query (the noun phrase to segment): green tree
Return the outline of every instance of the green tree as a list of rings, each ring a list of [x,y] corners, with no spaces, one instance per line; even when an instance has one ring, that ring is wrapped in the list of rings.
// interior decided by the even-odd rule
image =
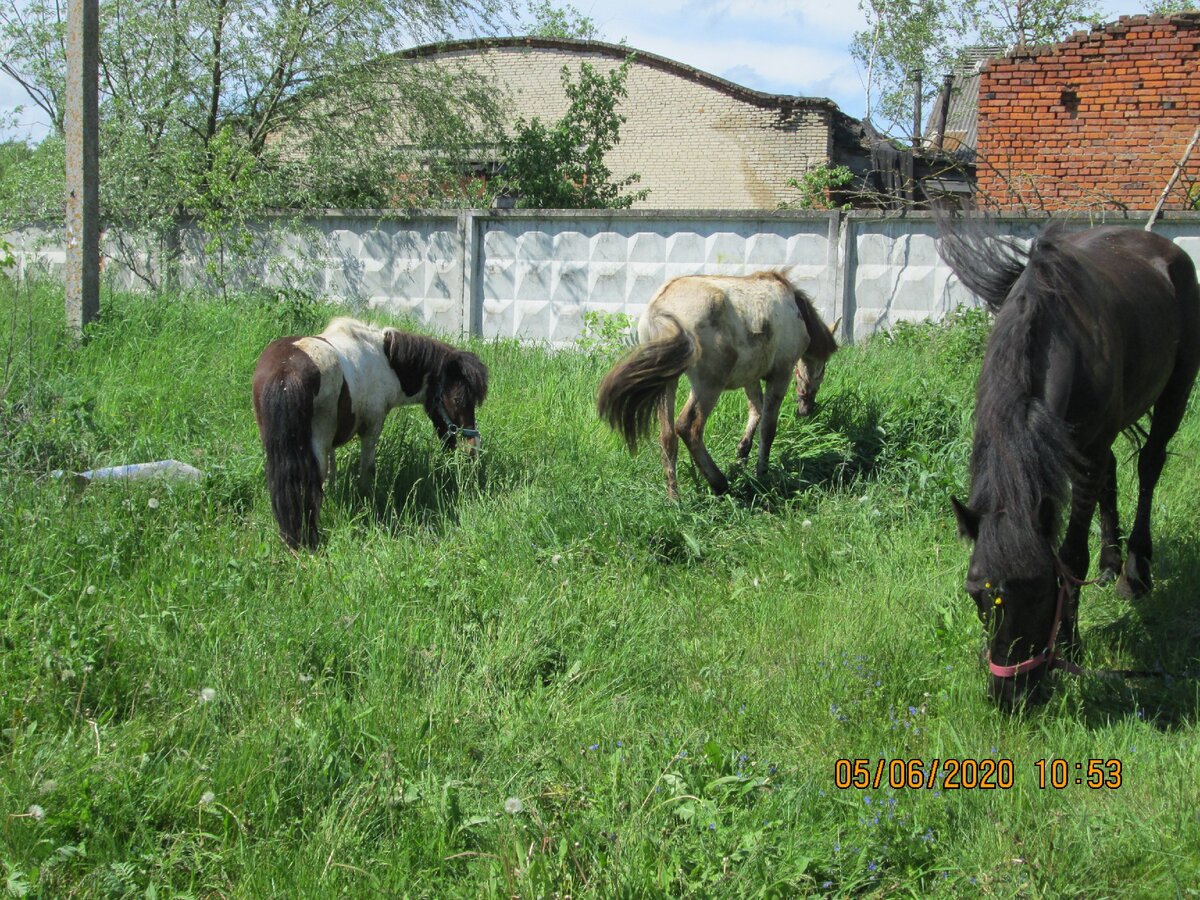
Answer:
[[[967,47],[983,45],[1007,48],[1049,43],[1064,38],[1077,27],[1097,23],[1098,0],[858,0],[868,26],[855,34],[849,50],[862,70],[866,92],[868,117],[879,116],[877,124],[885,130],[905,133],[911,121],[916,73],[922,73],[924,99],[931,99],[939,87],[941,76],[951,71]]]
[[[562,68],[562,83],[569,102],[568,110],[558,122],[548,127],[536,117],[530,121],[518,119],[513,135],[502,142],[501,156],[504,168],[503,186],[506,191],[518,195],[518,205],[529,208],[626,208],[649,195],[646,189],[625,193],[625,189],[641,180],[637,173],[615,181],[604,157],[619,143],[619,131],[626,118],[616,110],[627,94],[626,84],[632,57],[607,74],[598,73],[588,62],[581,65],[578,81],[573,81],[568,67]]]
[[[430,204],[453,198],[463,185],[457,172],[476,146],[498,139],[500,118],[494,89],[477,77],[450,67],[405,65],[388,56],[402,48],[467,32],[495,33],[508,0],[292,0],[281,4],[231,0],[101,0],[101,205],[106,221],[142,228],[167,244],[180,216],[196,211],[204,221],[233,223],[267,205],[297,208],[338,205]],[[14,0],[0,8],[0,67],[20,83],[61,134],[65,77],[64,4],[59,0]]]
[[[1159,0],[1155,2],[1148,3],[1146,8],[1147,12],[1157,15],[1168,15],[1183,12],[1188,12],[1200,10],[1200,5],[1194,0]]]
[[[588,40],[600,40],[601,36],[594,20],[586,16],[572,4],[568,3],[562,6],[556,6],[548,0],[542,0],[529,4],[529,10],[535,19],[529,32],[531,36],[554,38],[568,38]]]

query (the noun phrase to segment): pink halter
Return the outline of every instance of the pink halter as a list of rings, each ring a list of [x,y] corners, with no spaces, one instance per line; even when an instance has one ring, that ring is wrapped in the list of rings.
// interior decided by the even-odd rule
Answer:
[[[1046,663],[1050,669],[1061,668],[1073,674],[1082,674],[1082,669],[1074,663],[1059,655],[1056,649],[1056,642],[1061,623],[1065,599],[1073,584],[1080,585],[1087,583],[1078,580],[1068,571],[1056,554],[1055,561],[1059,576],[1060,585],[1054,617],[1047,646],[1036,655],[1013,665],[998,665],[991,660],[990,649],[988,655],[988,668],[993,675],[1003,678],[1012,678],[1030,671]]]

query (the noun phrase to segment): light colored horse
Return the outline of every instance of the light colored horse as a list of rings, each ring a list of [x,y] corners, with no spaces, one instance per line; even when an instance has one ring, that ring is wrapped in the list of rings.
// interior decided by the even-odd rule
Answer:
[[[717,495],[728,491],[728,480],[713,461],[702,440],[705,424],[723,391],[743,388],[749,401],[748,421],[736,453],[739,463],[747,458],[756,432],[759,437],[757,476],[765,474],[783,400],[794,371],[799,415],[810,415],[828,360],[838,348],[831,329],[822,322],[809,297],[776,271],[743,276],[684,276],[665,283],[654,296],[638,323],[639,346],[614,366],[601,383],[596,404],[600,417],[623,436],[632,453],[649,430],[655,409],[658,413],[663,461],[669,496],[678,497],[676,466],[678,439],[682,438],[698,468]],[[673,419],[677,379],[686,374],[692,388],[679,419]]]
[[[336,466],[335,449],[358,435],[361,441],[360,488],[367,493],[374,481],[377,442],[389,411],[400,405],[421,403],[443,442],[452,449],[461,436],[473,453],[480,435],[475,426],[475,409],[487,396],[487,369],[476,355],[434,339],[390,328],[378,329],[352,318],[336,318],[316,337],[285,337],[272,342],[261,354],[254,373],[253,396],[256,419],[266,455],[266,474],[274,514],[286,544],[314,549],[319,542],[318,520],[326,479],[333,480]]]

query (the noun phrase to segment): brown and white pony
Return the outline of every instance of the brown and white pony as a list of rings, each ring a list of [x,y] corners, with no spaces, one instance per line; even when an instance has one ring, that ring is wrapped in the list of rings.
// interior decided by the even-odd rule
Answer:
[[[838,348],[831,329],[822,322],[809,297],[778,272],[764,272],[746,276],[684,276],[665,283],[652,299],[638,323],[639,346],[613,367],[600,384],[597,403],[599,416],[622,435],[632,453],[649,430],[656,409],[669,497],[678,497],[676,466],[678,439],[682,438],[697,466],[717,495],[728,491],[728,480],[709,455],[703,440],[704,426],[723,391],[744,388],[749,404],[748,422],[737,450],[738,462],[747,459],[756,430],[759,434],[757,476],[765,474],[783,400],[794,371],[799,416],[810,415],[828,360]],[[681,375],[687,375],[692,390],[678,419],[674,419],[676,386]]]
[[[253,380],[253,403],[266,458],[266,475],[274,515],[287,545],[315,549],[320,539],[318,521],[327,475],[332,483],[336,468],[335,449],[358,435],[361,441],[360,488],[367,492],[374,481],[376,447],[386,416],[394,407],[420,403],[447,447],[453,448],[461,436],[473,454],[480,440],[474,413],[487,394],[487,368],[476,355],[431,338],[389,328],[379,329],[348,317],[335,318],[319,336],[281,338],[268,345],[259,357]]]

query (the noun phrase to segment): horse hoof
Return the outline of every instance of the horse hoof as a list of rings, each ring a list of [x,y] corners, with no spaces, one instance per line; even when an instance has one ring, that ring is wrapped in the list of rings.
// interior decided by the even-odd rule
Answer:
[[[1146,595],[1150,590],[1150,584],[1136,577],[1132,577],[1127,573],[1123,573],[1117,581],[1116,590],[1119,595],[1130,600]]]

